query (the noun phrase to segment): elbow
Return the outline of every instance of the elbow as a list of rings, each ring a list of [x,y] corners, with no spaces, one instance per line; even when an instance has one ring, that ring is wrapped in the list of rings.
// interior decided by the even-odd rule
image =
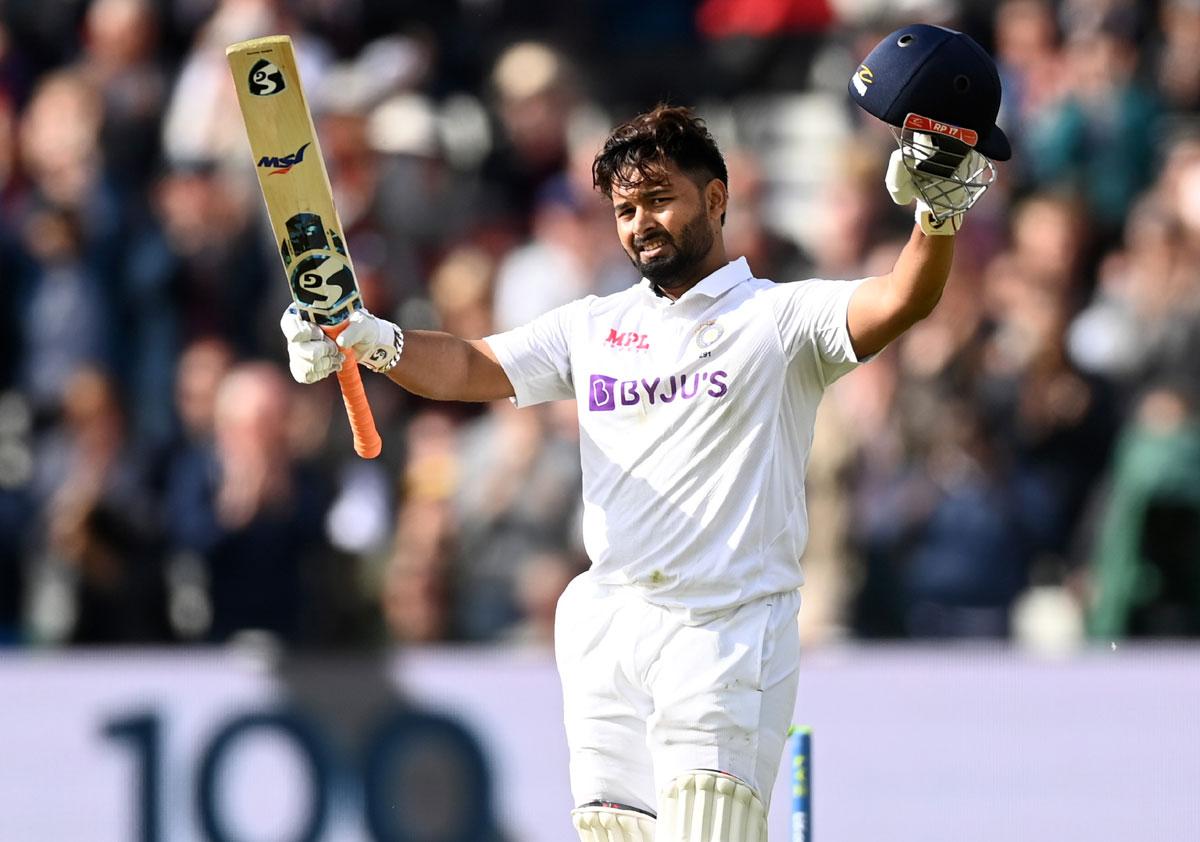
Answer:
[[[932,314],[941,299],[942,292],[940,288],[936,293],[930,296],[921,297],[909,302],[905,309],[905,315],[911,325],[923,320]]]
[[[911,294],[893,302],[892,311],[894,315],[895,322],[902,326],[902,331],[925,319],[933,313],[942,296],[942,287],[935,291],[925,294]]]

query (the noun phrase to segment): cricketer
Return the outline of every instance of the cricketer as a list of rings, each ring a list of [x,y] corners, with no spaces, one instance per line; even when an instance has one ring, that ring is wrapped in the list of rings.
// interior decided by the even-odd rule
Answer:
[[[889,274],[849,281],[818,279],[785,284],[755,277],[745,258],[727,254],[722,235],[730,188],[722,153],[702,121],[686,108],[659,106],[614,128],[593,161],[594,185],[611,202],[618,239],[643,279],[623,292],[573,301],[517,329],[476,340],[401,328],[362,309],[335,342],[291,311],[282,318],[294,378],[313,383],[341,368],[339,344],[353,349],[360,363],[413,393],[438,400],[485,401],[509,398],[522,407],[563,398],[577,400],[583,482],[585,544],[592,566],[572,582],[559,601],[555,648],[563,692],[575,825],[582,839],[633,842],[765,842],[765,816],[797,696],[801,559],[808,533],[804,481],[818,402],[830,384],[877,353],[935,308],[947,280],[961,218],[981,192],[991,159],[1008,158],[1008,142],[994,124],[1000,87],[989,57],[951,30],[917,26],[889,35],[851,79],[850,93],[872,114],[899,113],[900,142],[889,161],[885,186],[898,204],[916,203],[916,224]],[[937,113],[908,99],[926,83],[904,84],[917,73],[968,90]]]

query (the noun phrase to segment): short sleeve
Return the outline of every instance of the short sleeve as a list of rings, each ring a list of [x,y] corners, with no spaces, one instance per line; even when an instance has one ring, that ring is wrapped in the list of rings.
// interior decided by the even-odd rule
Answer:
[[[869,358],[860,360],[854,352],[847,321],[849,302],[855,291],[866,279],[847,281],[813,279],[794,283],[777,285],[772,291],[773,306],[785,352],[790,363],[803,358],[814,359],[822,383],[827,386]]]
[[[570,341],[573,321],[579,307],[587,305],[585,299],[567,304],[550,311],[518,328],[489,336],[485,339],[514,387],[516,405],[522,407],[550,401],[575,398],[570,361]]]

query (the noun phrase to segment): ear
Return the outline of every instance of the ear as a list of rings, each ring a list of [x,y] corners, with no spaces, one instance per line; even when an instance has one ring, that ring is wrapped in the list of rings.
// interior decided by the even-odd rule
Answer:
[[[709,218],[715,220],[722,220],[727,210],[728,202],[728,191],[726,186],[720,179],[714,178],[709,181],[704,190],[706,210]]]

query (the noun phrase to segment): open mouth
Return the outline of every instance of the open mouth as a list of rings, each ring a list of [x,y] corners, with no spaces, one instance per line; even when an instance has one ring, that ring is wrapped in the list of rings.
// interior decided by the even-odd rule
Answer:
[[[644,259],[652,259],[662,254],[669,244],[665,239],[657,239],[644,244],[638,247],[639,256]]]

